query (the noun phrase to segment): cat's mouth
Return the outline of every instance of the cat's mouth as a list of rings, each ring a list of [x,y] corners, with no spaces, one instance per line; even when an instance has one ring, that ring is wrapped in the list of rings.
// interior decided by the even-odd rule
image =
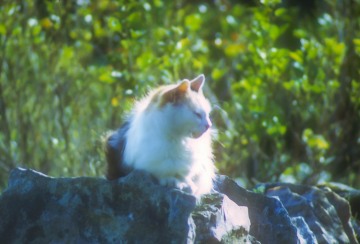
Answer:
[[[197,139],[201,137],[206,131],[202,132],[193,132],[191,135],[192,138]]]
[[[202,128],[204,129],[200,131],[196,131],[191,133],[191,137],[194,139],[200,138],[203,134],[207,132],[211,126],[211,124],[207,124],[205,128]]]

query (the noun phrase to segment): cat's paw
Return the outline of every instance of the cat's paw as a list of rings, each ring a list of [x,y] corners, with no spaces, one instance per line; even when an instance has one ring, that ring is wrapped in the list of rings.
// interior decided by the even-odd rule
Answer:
[[[192,187],[186,182],[180,180],[174,177],[170,177],[166,178],[160,179],[160,184],[165,185],[170,187],[174,187],[186,192],[191,193],[192,193]]]

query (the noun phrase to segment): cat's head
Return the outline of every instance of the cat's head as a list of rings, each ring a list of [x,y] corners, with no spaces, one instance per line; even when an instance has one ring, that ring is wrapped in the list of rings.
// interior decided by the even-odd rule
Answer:
[[[197,138],[204,134],[212,125],[209,116],[211,110],[211,106],[208,100],[205,98],[202,90],[205,82],[205,75],[200,75],[191,81],[186,79],[177,85],[163,86],[154,96],[152,101],[156,104],[157,108],[161,110],[163,115],[169,124],[169,126],[174,133],[183,136]]]

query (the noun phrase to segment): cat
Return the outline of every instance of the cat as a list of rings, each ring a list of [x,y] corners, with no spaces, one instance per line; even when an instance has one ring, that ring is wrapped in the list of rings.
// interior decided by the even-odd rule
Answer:
[[[132,170],[137,169],[147,171],[157,178],[162,185],[173,186],[199,196],[210,193],[213,187],[213,180],[216,170],[213,160],[212,145],[212,123],[209,117],[211,110],[210,102],[204,97],[203,88],[205,81],[205,75],[200,75],[191,81],[186,79],[177,84],[160,86],[152,91],[145,97],[136,103],[127,121],[116,131],[107,138],[106,154],[108,166],[107,177],[110,180],[126,175]]]

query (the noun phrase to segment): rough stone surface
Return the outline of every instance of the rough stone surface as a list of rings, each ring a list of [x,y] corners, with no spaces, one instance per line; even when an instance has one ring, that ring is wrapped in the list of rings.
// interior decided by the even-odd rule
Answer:
[[[198,205],[192,215],[196,226],[196,232],[198,237],[196,240],[202,243],[216,243],[220,242],[231,243],[236,243],[240,240],[245,243],[250,241],[248,234],[250,227],[250,220],[248,214],[248,208],[244,206],[239,206],[236,204],[225,195],[217,193],[204,196],[200,205]]]
[[[279,198],[287,210],[292,222],[300,222],[297,226],[298,234],[302,239],[312,243],[325,243],[358,243],[356,239],[354,230],[351,221],[351,212],[349,203],[343,198],[329,189],[321,189],[317,187],[280,183],[274,184],[266,184],[266,195]]]
[[[228,177],[224,176],[219,176],[216,183],[218,191],[223,193],[240,206],[247,206],[249,211],[249,216],[251,223],[250,234],[256,238],[256,240],[262,243],[285,243],[289,244],[294,243],[298,243],[297,230],[295,225],[293,225],[287,211],[278,199],[251,192],[240,187],[232,180]]]
[[[351,222],[353,226],[355,233],[355,234],[358,238],[358,242],[359,241],[360,233],[360,190],[358,190],[343,184],[334,182],[329,182],[319,186],[323,189],[329,189],[345,199],[349,202],[352,215],[353,216],[357,216],[357,218],[351,218]]]
[[[223,193],[240,206],[247,206],[248,208],[251,225],[250,230],[250,235],[254,236],[256,240],[263,243],[359,243],[359,235],[354,234],[360,230],[357,219],[352,217],[350,205],[346,200],[328,188],[322,188],[300,185],[287,184],[283,183],[265,184],[259,185],[256,189],[263,189],[264,194],[258,194],[246,190],[236,185],[236,183],[226,176],[219,176],[217,180],[217,190]],[[341,192],[343,196],[350,196],[354,203],[358,198],[358,191],[353,189],[347,190],[343,187]]]
[[[196,203],[195,197],[178,190],[158,185],[155,179],[145,172],[135,171],[125,177],[115,181],[109,181],[97,178],[51,178],[31,170],[16,169],[11,172],[8,188],[0,196],[0,243],[7,243],[150,243],[197,243],[210,241],[214,243],[224,242],[236,234],[240,238],[247,238],[247,231],[250,225],[246,207],[240,207],[222,194],[216,194],[204,198],[202,208],[195,209]],[[232,218],[231,214],[245,219],[244,221]]]
[[[257,193],[241,188],[232,180],[225,176],[218,176],[215,182],[215,192],[204,196],[201,200],[179,190],[159,185],[156,179],[146,172],[134,171],[125,177],[113,181],[97,178],[84,177],[74,178],[52,178],[32,170],[16,169],[11,172],[8,187],[0,197],[0,243],[287,243],[358,243],[356,237],[359,230],[358,220],[352,216],[350,206],[347,200],[341,196],[347,197],[353,205],[358,199],[358,190],[342,188],[339,194],[335,193],[331,187],[315,187],[280,183],[259,185]]]

